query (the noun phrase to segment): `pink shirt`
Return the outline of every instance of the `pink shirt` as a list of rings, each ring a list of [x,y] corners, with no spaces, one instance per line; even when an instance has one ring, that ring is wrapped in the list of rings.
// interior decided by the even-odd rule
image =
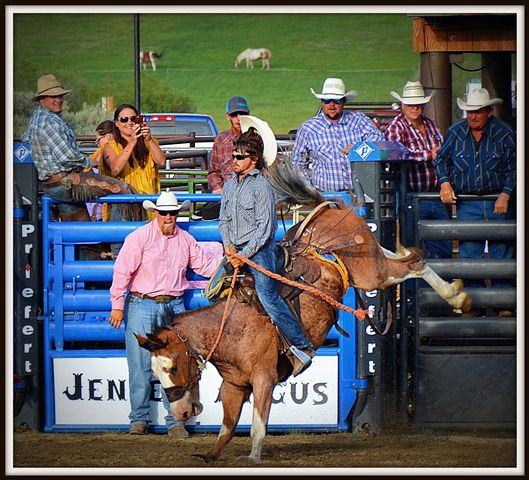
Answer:
[[[215,271],[218,263],[217,259],[207,256],[192,235],[177,226],[173,235],[169,236],[162,235],[156,219],[132,232],[127,236],[115,262],[112,286],[110,287],[112,309],[123,310],[127,290],[141,293],[149,296],[166,295],[181,296],[190,286],[185,274],[188,268],[205,277],[210,277]]]

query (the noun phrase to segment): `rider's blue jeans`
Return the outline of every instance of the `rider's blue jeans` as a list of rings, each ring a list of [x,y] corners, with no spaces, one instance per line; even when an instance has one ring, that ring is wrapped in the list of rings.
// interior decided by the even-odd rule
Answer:
[[[292,344],[299,348],[305,348],[311,346],[310,342],[306,338],[301,328],[299,321],[295,318],[287,304],[279,294],[277,288],[277,282],[270,277],[260,272],[252,267],[249,267],[254,276],[256,292],[261,303],[274,324],[278,326]],[[274,242],[267,244],[251,257],[251,260],[270,271],[276,273],[276,250],[277,246]]]
[[[140,422],[150,424],[150,413],[151,381],[155,380],[151,371],[151,355],[149,351],[140,347],[134,333],[144,336],[152,332],[157,322],[157,318],[163,314],[165,307],[171,308],[175,314],[185,311],[183,297],[178,297],[167,304],[159,304],[152,300],[129,295],[125,304],[124,316],[125,320],[125,332],[127,361],[129,373],[129,390],[131,410],[129,417],[131,423]],[[177,425],[181,425],[184,423],[175,421],[170,411],[170,406],[164,390],[160,387],[163,404],[167,412],[165,419],[168,430]]]

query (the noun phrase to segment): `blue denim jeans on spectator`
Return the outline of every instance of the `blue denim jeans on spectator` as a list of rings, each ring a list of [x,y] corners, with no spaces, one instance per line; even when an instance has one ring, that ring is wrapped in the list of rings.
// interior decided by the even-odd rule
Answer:
[[[151,353],[140,346],[134,334],[145,335],[152,332],[158,319],[163,313],[166,308],[171,308],[174,313],[180,313],[185,311],[183,297],[178,297],[167,304],[159,304],[152,300],[142,298],[129,295],[126,301],[124,313],[125,323],[126,354],[129,373],[129,391],[131,410],[129,417],[131,423],[140,422],[150,424],[150,410],[151,382],[154,378],[151,371]],[[167,412],[165,419],[168,430],[177,425],[183,425],[183,423],[175,421],[170,410],[170,406],[164,390],[160,387],[163,404]]]
[[[442,203],[440,199],[430,200],[419,200],[419,216],[420,220],[450,220],[451,217],[446,205]],[[435,259],[452,258],[452,240],[425,240],[420,247],[424,250],[426,258]],[[407,222],[408,236],[408,240],[413,240],[413,230],[417,227],[416,220],[412,214],[410,209],[408,209]],[[406,197],[406,205],[412,205],[413,201],[413,195],[407,192]]]
[[[457,216],[458,220],[510,220],[514,218],[514,210],[512,207],[513,198],[510,202],[510,206],[506,214],[494,214],[494,200],[478,201],[459,201],[457,204]],[[476,259],[483,258],[485,253],[485,240],[481,241],[461,241],[459,248],[459,257],[463,259]],[[490,259],[512,259],[514,252],[514,243],[504,242],[488,241],[488,254]],[[507,287],[512,285],[513,281],[492,280],[492,287]],[[465,286],[483,286],[483,281],[471,280],[465,282]]]
[[[261,303],[275,325],[277,325],[292,344],[299,348],[305,348],[311,346],[304,334],[302,330],[299,322],[294,316],[289,307],[279,294],[276,281],[270,277],[260,272],[252,267],[249,267],[254,276],[256,292]],[[268,243],[255,254],[251,258],[252,261],[272,272],[276,272],[276,253],[277,245],[274,243]]]

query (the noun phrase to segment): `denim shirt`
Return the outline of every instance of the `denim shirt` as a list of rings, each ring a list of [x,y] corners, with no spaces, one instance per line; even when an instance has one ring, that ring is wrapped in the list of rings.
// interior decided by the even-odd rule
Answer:
[[[439,183],[450,182],[456,193],[465,194],[487,194],[504,192],[511,195],[515,187],[516,181],[516,135],[512,128],[506,123],[492,116],[487,123],[479,142],[475,141],[465,118],[450,127],[434,162],[435,170]]]

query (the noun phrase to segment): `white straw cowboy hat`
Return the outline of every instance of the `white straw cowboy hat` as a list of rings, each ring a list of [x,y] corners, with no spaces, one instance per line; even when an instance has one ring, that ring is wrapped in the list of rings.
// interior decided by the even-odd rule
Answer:
[[[263,156],[267,166],[273,165],[277,155],[277,143],[275,136],[268,123],[254,116],[248,115],[244,115],[239,117],[242,132],[246,132],[250,127],[254,127],[262,138],[264,147]]]
[[[467,96],[467,100],[466,102],[459,98],[457,98],[457,102],[458,106],[461,110],[468,111],[473,111],[478,110],[485,107],[503,103],[503,100],[499,98],[492,98],[491,100],[488,90],[484,88],[480,88],[470,92]]]
[[[422,84],[418,81],[414,82],[408,81],[407,82],[403,89],[402,98],[396,91],[392,91],[389,93],[401,103],[407,105],[417,105],[424,104],[428,103],[435,93],[434,90],[430,95],[426,96]]]
[[[189,209],[190,205],[190,201],[188,200],[184,201],[183,203],[179,204],[176,197],[174,193],[169,191],[163,191],[157,199],[156,204],[149,200],[145,200],[143,203],[143,208],[151,212],[156,210],[161,211],[177,211],[181,210],[184,211]]]
[[[321,94],[317,94],[311,87],[310,90],[313,95],[320,99],[331,99],[347,97],[351,100],[358,96],[358,92],[355,90],[345,91],[345,85],[342,79],[336,78],[327,78],[324,82]]]
[[[54,96],[65,95],[71,92],[71,90],[67,90],[59,83],[54,75],[50,74],[42,76],[38,79],[37,88],[37,92],[32,99],[34,101],[38,101],[40,97],[45,96]]]

